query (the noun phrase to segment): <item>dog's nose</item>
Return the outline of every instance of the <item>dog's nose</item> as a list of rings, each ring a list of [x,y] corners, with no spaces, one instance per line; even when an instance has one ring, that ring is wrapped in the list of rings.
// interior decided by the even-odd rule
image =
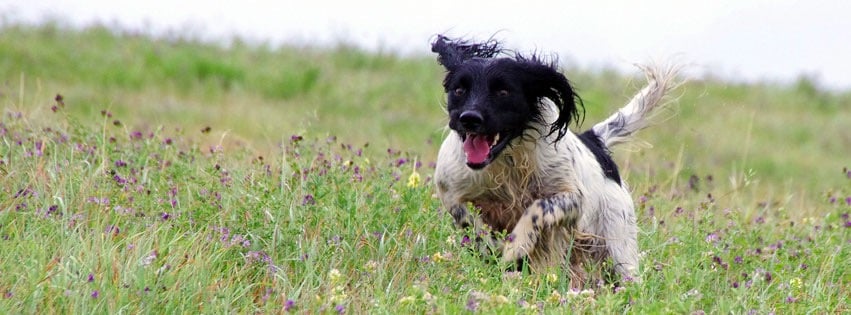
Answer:
[[[476,130],[483,122],[483,118],[481,114],[477,111],[465,111],[460,115],[459,120],[463,127],[468,130]]]

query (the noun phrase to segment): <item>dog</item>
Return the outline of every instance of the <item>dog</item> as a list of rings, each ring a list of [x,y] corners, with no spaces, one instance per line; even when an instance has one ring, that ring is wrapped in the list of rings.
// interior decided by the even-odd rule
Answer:
[[[531,270],[568,265],[572,283],[586,281],[587,264],[601,265],[611,259],[607,274],[618,275],[625,281],[640,281],[636,214],[631,194],[608,150],[618,143],[627,142],[634,133],[648,125],[653,112],[664,105],[663,99],[676,86],[677,68],[655,69],[644,67],[649,82],[619,111],[590,129],[577,135],[568,129],[571,123],[579,124],[584,116],[584,104],[566,77],[557,70],[557,62],[537,55],[506,54],[497,40],[475,42],[438,35],[431,48],[446,71],[442,84],[445,91],[449,133],[440,147],[434,175],[437,196],[454,221],[455,227],[473,230],[478,250],[485,254],[495,252],[504,263],[516,264],[528,263]]]

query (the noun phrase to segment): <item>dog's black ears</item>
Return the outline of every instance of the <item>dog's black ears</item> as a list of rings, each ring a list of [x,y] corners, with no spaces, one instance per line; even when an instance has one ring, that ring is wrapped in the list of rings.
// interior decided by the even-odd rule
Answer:
[[[492,58],[502,51],[500,43],[493,39],[480,43],[472,43],[468,41],[459,39],[451,39],[442,35],[438,35],[436,40],[432,43],[431,50],[438,54],[438,62],[449,71],[453,71],[465,61],[474,58]]]
[[[540,57],[534,55],[527,57],[517,55],[515,59],[521,66],[525,75],[526,89],[530,96],[534,97],[539,101],[543,98],[547,98],[551,100],[558,110],[558,117],[550,127],[550,135],[556,133],[556,142],[560,140],[568,131],[568,127],[571,121],[580,124],[584,116],[584,104],[582,100],[575,91],[566,77],[557,70],[557,62],[554,61],[548,62],[543,61]]]

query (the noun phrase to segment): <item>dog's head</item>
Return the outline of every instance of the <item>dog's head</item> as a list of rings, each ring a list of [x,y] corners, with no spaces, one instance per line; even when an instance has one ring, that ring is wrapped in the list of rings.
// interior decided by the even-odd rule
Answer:
[[[454,40],[440,35],[432,45],[432,51],[438,54],[438,61],[447,71],[443,84],[447,97],[447,107],[449,115],[449,127],[461,137],[469,168],[481,169],[497,159],[501,153],[529,128],[545,123],[543,115],[546,109],[542,100],[546,98],[553,102],[559,115],[549,127],[549,134],[556,134],[555,142],[563,137],[571,120],[579,121],[583,109],[581,101],[564,75],[557,71],[555,62],[546,62],[534,54],[528,57],[517,54],[512,57],[497,57],[502,51],[498,42],[493,40],[481,43],[473,43],[462,40]]]

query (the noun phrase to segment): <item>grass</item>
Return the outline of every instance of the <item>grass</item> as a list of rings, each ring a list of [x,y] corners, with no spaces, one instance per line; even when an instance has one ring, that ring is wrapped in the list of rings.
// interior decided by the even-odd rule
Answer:
[[[270,47],[233,43],[228,49],[180,37],[156,40],[97,27],[70,31],[57,24],[41,26],[5,25],[0,32],[0,100],[3,108],[0,133],[0,313],[363,313],[560,312],[595,313],[841,313],[849,311],[851,179],[848,156],[851,93],[821,91],[804,78],[795,85],[731,84],[711,79],[691,81],[679,93],[676,115],[641,134],[654,149],[629,148],[615,151],[638,205],[643,282],[619,287],[589,282],[593,295],[568,288],[560,271],[512,274],[465,249],[464,232],[455,230],[432,193],[430,177],[445,118],[441,109],[440,70],[433,59],[368,53],[352,48]],[[609,71],[567,70],[587,105],[586,128],[616,109],[641,82]]]

